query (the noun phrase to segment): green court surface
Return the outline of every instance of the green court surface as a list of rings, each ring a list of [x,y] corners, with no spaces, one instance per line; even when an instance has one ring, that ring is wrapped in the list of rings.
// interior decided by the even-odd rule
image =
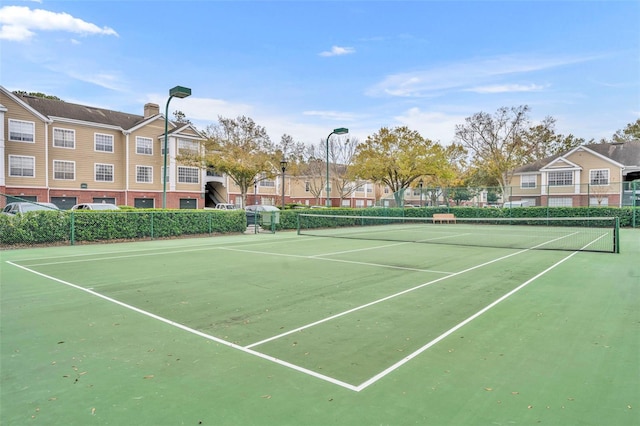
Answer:
[[[619,254],[610,253],[480,247],[304,236],[291,232],[0,251],[0,363],[0,425],[15,425],[615,425],[640,425],[640,230],[621,229]]]

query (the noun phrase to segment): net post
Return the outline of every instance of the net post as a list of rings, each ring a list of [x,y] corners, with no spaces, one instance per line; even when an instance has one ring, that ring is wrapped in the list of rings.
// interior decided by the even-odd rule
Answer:
[[[296,221],[297,235],[300,235],[300,214],[296,215]]]
[[[620,253],[620,245],[619,232],[619,228],[620,218],[616,216],[615,220],[614,239],[614,252],[618,254]]]

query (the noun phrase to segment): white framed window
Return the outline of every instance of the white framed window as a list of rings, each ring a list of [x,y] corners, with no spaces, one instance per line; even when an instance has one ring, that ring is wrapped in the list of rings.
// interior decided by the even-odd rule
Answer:
[[[198,141],[194,141],[185,139],[178,139],[178,154],[198,154],[199,152],[200,145]]]
[[[111,164],[105,164],[95,163],[95,181],[100,182],[114,182],[114,166]]]
[[[573,202],[572,198],[568,197],[553,197],[548,199],[548,206],[551,207],[571,207],[573,206]]]
[[[53,128],[53,147],[75,149],[75,130],[71,129],[57,128]]]
[[[531,189],[536,188],[536,182],[537,184],[536,175],[521,175],[520,178],[520,187],[523,189]]]
[[[104,134],[98,133],[94,133],[94,147],[95,151],[106,152],[110,153],[114,152],[114,139],[113,135]]]
[[[35,123],[28,121],[9,119],[9,141],[26,142],[33,143],[35,140]]]
[[[136,153],[143,155],[153,155],[153,141],[151,138],[143,137],[136,137]]]
[[[264,187],[275,187],[275,181],[270,179],[263,179],[259,181],[259,186]]]
[[[53,175],[54,179],[59,180],[75,180],[75,161],[69,161],[53,160]]]
[[[595,169],[590,171],[590,185],[597,185],[602,186],[609,185],[609,169]]]
[[[365,200],[359,199],[357,199],[355,204],[356,208],[361,208],[365,207]]]
[[[35,177],[35,157],[30,156],[26,156],[8,155],[9,175],[11,177]]]
[[[178,166],[178,183],[199,183],[199,168],[188,167]]]
[[[136,182],[139,183],[153,183],[153,167],[149,166],[136,166]]]
[[[549,186],[568,186],[573,185],[573,171],[552,171],[548,173],[548,182]]]

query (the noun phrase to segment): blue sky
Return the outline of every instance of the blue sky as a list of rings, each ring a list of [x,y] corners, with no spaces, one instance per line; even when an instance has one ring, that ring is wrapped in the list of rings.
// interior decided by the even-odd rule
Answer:
[[[317,143],[337,127],[349,127],[351,135],[362,141],[382,127],[406,126],[445,146],[453,140],[455,125],[477,112],[493,113],[499,108],[529,104],[534,123],[549,115],[557,119],[556,132],[588,139],[607,137],[640,117],[640,1],[616,1],[252,1],[90,1],[36,1],[4,0],[0,7],[0,84],[8,89],[48,93],[72,102],[142,115],[144,103],[157,102],[163,111],[170,87],[178,85],[192,88],[192,97],[171,100],[170,112],[180,109],[200,128],[216,122],[218,116],[233,117],[244,114],[266,128],[275,143],[285,132],[300,142]]]

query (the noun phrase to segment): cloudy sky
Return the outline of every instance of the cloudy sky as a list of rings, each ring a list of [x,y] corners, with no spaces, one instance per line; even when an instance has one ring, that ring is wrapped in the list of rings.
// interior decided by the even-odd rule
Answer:
[[[142,115],[145,102],[156,102],[164,109],[170,87],[180,85],[193,89],[191,98],[171,100],[170,111],[181,110],[202,129],[219,118],[246,115],[266,128],[275,143],[286,133],[299,142],[316,143],[338,127],[349,127],[350,134],[362,140],[382,127],[408,126],[425,137],[448,145],[453,139],[455,127],[476,112],[494,113],[499,107],[529,105],[534,122],[551,115],[557,119],[557,132],[587,139],[607,137],[640,117],[640,2],[636,0],[578,1],[304,1],[225,1],[97,0],[37,1],[3,0],[0,7],[0,84],[8,89],[50,94],[71,102]]]

